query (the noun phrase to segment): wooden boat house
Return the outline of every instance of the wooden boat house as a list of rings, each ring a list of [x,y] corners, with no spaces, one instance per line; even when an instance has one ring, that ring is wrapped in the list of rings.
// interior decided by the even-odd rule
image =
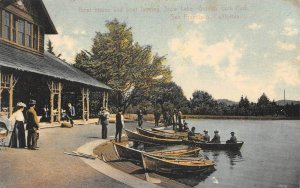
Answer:
[[[56,29],[48,13],[42,0],[0,0],[0,96],[0,111],[6,111],[11,115],[15,104],[20,101],[28,103],[30,99],[34,99],[38,102],[36,107],[40,109],[48,105],[49,111],[50,122],[60,122],[62,109],[69,101],[77,107],[77,113],[80,113],[82,118],[89,119],[90,113],[90,94],[96,92],[102,96],[98,100],[99,106],[92,106],[98,109],[102,106],[107,107],[108,101],[108,93],[112,88],[96,80],[53,55],[44,50],[44,40],[46,35],[58,34]],[[73,99],[65,102],[64,98]]]

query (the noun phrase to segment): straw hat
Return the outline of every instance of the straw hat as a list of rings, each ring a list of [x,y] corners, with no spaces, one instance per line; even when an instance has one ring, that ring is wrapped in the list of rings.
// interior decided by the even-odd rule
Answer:
[[[203,132],[208,133],[208,130],[205,129]]]
[[[26,104],[22,102],[18,102],[17,105],[19,107],[26,107]]]

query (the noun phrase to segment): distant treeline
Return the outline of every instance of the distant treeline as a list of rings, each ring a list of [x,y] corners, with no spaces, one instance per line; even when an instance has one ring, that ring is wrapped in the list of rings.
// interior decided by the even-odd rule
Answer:
[[[168,111],[172,112],[176,108],[180,108],[184,114],[203,115],[228,116],[266,116],[283,117],[281,116],[290,117],[300,117],[300,104],[295,104],[291,103],[283,105],[279,105],[274,101],[270,101],[268,97],[263,93],[258,99],[256,103],[249,101],[247,97],[242,96],[239,102],[235,104],[235,103],[228,104],[224,102],[219,102],[213,98],[210,94],[204,91],[195,91],[192,96],[191,100],[184,100],[180,102],[181,106],[176,105],[179,103],[172,103],[173,100],[159,101],[154,104],[146,106],[150,114],[156,109],[161,109],[161,111]],[[134,110],[139,107],[137,107],[128,109],[132,113],[134,113]]]

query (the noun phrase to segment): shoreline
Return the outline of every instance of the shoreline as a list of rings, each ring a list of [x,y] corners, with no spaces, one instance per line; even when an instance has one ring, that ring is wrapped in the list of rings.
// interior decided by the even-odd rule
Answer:
[[[280,116],[276,117],[272,116],[226,116],[208,115],[183,115],[183,119],[211,119],[230,120],[300,120],[300,117],[288,117]],[[136,118],[137,120],[136,114],[124,114],[125,119],[128,121],[136,121]],[[148,114],[144,116],[144,120],[154,122],[154,115],[152,114]],[[162,117],[161,115],[161,119],[162,121]]]

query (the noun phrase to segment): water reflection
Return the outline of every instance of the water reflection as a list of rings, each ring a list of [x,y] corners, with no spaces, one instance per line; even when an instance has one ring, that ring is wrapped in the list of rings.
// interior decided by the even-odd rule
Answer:
[[[230,164],[232,166],[237,165],[235,164],[244,160],[242,155],[240,151],[227,151],[225,152],[228,158],[229,158]]]
[[[205,172],[198,175],[196,174],[191,175],[183,174],[181,176],[167,175],[163,175],[178,182],[192,187],[196,186],[201,182],[205,181],[216,169],[213,167],[212,167]]]
[[[204,150],[204,155],[205,155],[210,159],[215,161],[216,165],[218,165],[218,163],[226,161],[226,159],[229,159],[229,164],[231,167],[232,168],[238,163],[244,161],[244,159],[241,152],[239,151],[214,151]]]

